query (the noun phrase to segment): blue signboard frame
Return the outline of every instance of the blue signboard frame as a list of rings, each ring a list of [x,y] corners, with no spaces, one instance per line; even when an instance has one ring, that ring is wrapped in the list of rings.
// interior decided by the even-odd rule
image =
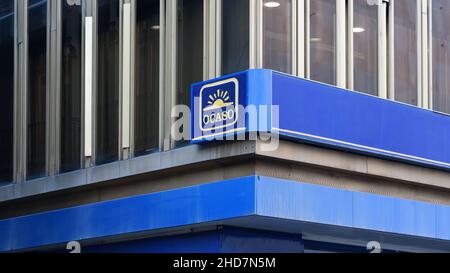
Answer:
[[[279,112],[278,121],[274,122],[272,110],[267,122],[270,131],[295,141],[301,141],[362,154],[443,169],[450,170],[450,117],[447,115],[393,101],[383,99],[369,95],[295,77],[274,71],[262,69],[246,71],[192,86],[192,100],[194,101],[202,87],[207,84],[213,84],[233,77],[239,79],[241,101],[242,107],[267,105],[270,109],[276,106]],[[198,133],[200,111],[198,105],[193,102],[192,107],[194,113],[192,123],[192,133],[193,143],[200,143],[218,139],[239,133],[244,133],[262,129],[251,125],[251,119],[256,119],[246,114],[241,114],[237,123],[244,124],[239,131],[227,131],[223,133],[218,133],[211,138]]]

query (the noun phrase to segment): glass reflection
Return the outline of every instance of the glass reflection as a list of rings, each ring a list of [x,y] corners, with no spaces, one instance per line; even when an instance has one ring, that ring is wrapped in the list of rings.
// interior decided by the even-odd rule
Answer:
[[[47,84],[47,1],[30,0],[28,3],[28,89],[28,98],[27,103],[28,107],[27,116],[28,131],[27,136],[27,178],[32,179],[44,176],[46,172],[46,104],[47,94],[46,90]]]
[[[159,129],[159,65],[160,24],[159,12],[160,12],[159,0],[137,0],[137,7],[136,38],[136,81],[135,104],[135,155],[138,156],[150,153],[158,149]]]
[[[395,0],[395,15],[394,19],[395,25],[395,48],[395,99],[402,102],[414,105],[417,105],[418,101],[417,90],[417,81],[418,77],[417,72],[417,62],[418,58],[417,43],[417,5],[416,1],[406,0]]]
[[[81,5],[69,5],[67,1],[63,1],[62,14],[62,45],[61,100],[61,161],[60,166],[61,172],[66,172],[75,170],[81,168],[81,73],[82,44],[81,21],[82,16]]]
[[[97,90],[96,141],[96,164],[102,164],[112,162],[118,160],[118,156],[119,104],[119,31],[120,27],[119,4],[120,0],[98,0],[98,64],[97,79],[98,83]]]
[[[369,5],[367,0],[354,0],[354,24],[353,28],[354,46],[354,90],[374,95],[378,95],[378,30],[377,17],[378,5]]]
[[[177,59],[178,63],[176,104],[190,106],[190,88],[191,84],[203,81],[203,26],[203,0],[178,0],[178,22]],[[181,134],[189,136],[190,132],[190,128],[186,128],[182,127],[180,131]],[[189,143],[188,141],[181,141],[178,145],[183,145]]]
[[[336,0],[314,0],[310,2],[310,42],[310,78],[313,80],[334,85],[336,84],[336,13]]]
[[[432,35],[433,69],[433,104],[434,110],[446,113],[450,113],[450,33],[450,1],[446,0],[433,0],[432,5],[433,31]]]
[[[263,50],[264,54],[263,59],[263,64],[264,68],[272,69],[278,71],[288,73],[292,73],[292,0],[282,0],[276,1],[277,5],[270,4],[274,1],[265,0],[263,11],[263,20],[264,24],[263,31]]]
[[[0,116],[0,186],[6,182],[11,182],[13,179],[13,126],[14,116],[13,112],[14,98],[14,16],[14,0],[5,0],[0,2],[0,57],[2,61],[2,65],[0,67],[0,80],[2,88],[0,88],[0,109],[2,109],[2,113]]]
[[[226,75],[248,69],[249,67],[249,0],[226,0],[222,2],[222,75]]]

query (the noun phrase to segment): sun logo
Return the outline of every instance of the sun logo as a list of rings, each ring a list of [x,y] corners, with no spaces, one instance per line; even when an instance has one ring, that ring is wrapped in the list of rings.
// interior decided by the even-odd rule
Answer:
[[[234,103],[230,101],[229,91],[224,91],[219,89],[213,94],[209,95],[208,107],[205,107],[203,111],[210,111],[220,109],[234,105]]]

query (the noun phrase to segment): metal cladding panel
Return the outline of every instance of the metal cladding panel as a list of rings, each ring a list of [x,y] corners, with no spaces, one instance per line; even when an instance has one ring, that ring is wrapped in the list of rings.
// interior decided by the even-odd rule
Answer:
[[[299,139],[369,154],[409,161],[440,167],[450,168],[450,117],[445,115],[396,102],[382,99],[372,96],[277,73],[273,73],[273,103],[280,106],[279,130],[282,135],[290,136],[294,139]]]
[[[439,206],[436,209],[436,216],[438,220],[436,223],[436,228],[437,236],[442,239],[445,240],[449,240],[450,242],[450,215],[449,211],[447,207],[443,207]]]
[[[429,240],[431,248],[437,241],[450,240],[450,207],[366,193],[357,192],[267,177],[251,176],[220,182],[142,196],[133,197],[0,221],[0,251],[10,251],[59,246],[71,241],[96,240],[112,237],[118,238],[144,232],[162,232],[175,228],[182,228],[187,230],[200,224],[204,226],[229,225],[249,228],[302,234],[303,228],[312,224],[316,227],[312,232],[321,226],[321,235],[335,236],[335,230],[339,228],[368,240],[372,240],[371,236],[388,236],[403,242],[407,238],[409,244],[414,245],[417,239]],[[256,246],[264,245],[266,250],[277,251],[269,247],[272,241],[283,238],[283,234],[272,237],[267,234],[260,236],[258,232],[250,234],[242,231],[234,231],[222,236],[221,246],[222,252],[233,252],[237,249],[255,251]],[[188,251],[198,248],[214,250],[216,240],[211,237],[201,237],[205,240],[186,248],[179,247],[180,251]],[[158,244],[152,246],[155,252],[171,251],[168,241],[156,241]],[[299,245],[289,237],[284,239],[283,244],[294,251],[299,251]],[[137,252],[148,246],[137,243],[134,247]],[[180,237],[181,241],[194,242],[189,237]]]
[[[342,226],[366,230],[371,230],[389,233],[448,240],[450,233],[450,207],[439,205],[372,194],[344,190],[266,177],[259,177],[257,184],[257,215],[262,216],[305,222],[318,223],[334,226]]]
[[[0,233],[0,251],[7,251],[59,244],[71,241],[122,235],[161,229],[177,227],[246,216],[254,214],[254,192],[255,188],[254,177],[246,177],[238,179],[176,190],[117,200],[44,213],[23,217],[0,221],[0,231],[9,230],[9,233]]]
[[[257,184],[257,209],[258,215],[278,218],[282,219],[297,220],[308,222],[326,224],[345,226],[353,226],[353,199],[352,192],[348,191],[314,185],[292,182],[288,182],[284,180],[265,177],[259,177]]]

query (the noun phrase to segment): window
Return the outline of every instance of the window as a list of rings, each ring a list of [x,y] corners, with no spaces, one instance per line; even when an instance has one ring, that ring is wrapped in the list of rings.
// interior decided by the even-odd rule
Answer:
[[[418,40],[417,31],[417,26],[418,22],[417,15],[417,2],[410,0],[395,0],[394,32],[395,38],[394,54],[395,58],[395,78],[395,100],[414,105],[418,105],[418,75],[417,71],[418,67],[418,49],[417,44]]]
[[[190,107],[190,88],[191,84],[203,81],[203,22],[204,18],[203,11],[203,0],[178,0],[178,12],[177,33],[178,37],[177,42],[177,64],[178,72],[176,103],[178,105],[185,105]],[[190,136],[190,128],[186,128],[182,127],[180,133],[184,136]],[[185,144],[183,140],[180,144]],[[183,118],[181,115],[179,118]]]
[[[118,160],[119,107],[119,31],[120,27],[119,4],[119,0],[98,0],[98,53],[97,90],[96,135],[96,163],[99,164],[109,163]]]
[[[190,88],[191,84],[203,81],[203,22],[204,18],[203,13],[203,0],[178,0],[178,43],[177,47],[178,65],[178,81],[177,104],[190,105]]]
[[[61,137],[60,141],[61,145],[60,170],[64,172],[75,170],[81,168],[81,73],[82,44],[81,27],[82,16],[81,5],[69,5],[67,1],[63,1],[62,12],[62,37],[61,96]]]
[[[222,75],[226,75],[248,69],[249,67],[249,0],[226,0],[222,2]]]
[[[136,38],[136,81],[135,104],[135,155],[138,156],[150,153],[158,149],[159,137],[159,73],[160,48],[160,15],[159,17],[160,7],[159,0],[137,0],[137,7]]]
[[[310,42],[310,79],[334,85],[336,84],[336,4],[336,0],[314,0],[310,2]]]
[[[5,0],[0,2],[0,57],[2,61],[2,65],[0,67],[0,81],[2,85],[0,89],[0,109],[2,109],[2,115],[0,115],[0,185],[5,182],[11,182],[13,179],[13,127],[14,117],[13,113],[14,97],[14,20],[15,16],[14,11],[14,0]]]
[[[374,95],[378,95],[378,12],[378,5],[369,5],[368,0],[354,0],[354,23],[353,27],[354,55],[354,90]]]
[[[450,113],[450,33],[450,1],[446,0],[432,0],[432,16],[433,20],[432,47],[433,56],[432,60],[433,64],[433,104],[435,110],[446,113]]]
[[[28,77],[27,124],[27,178],[32,179],[45,176],[46,172],[46,106],[47,92],[46,93],[47,84],[47,0],[28,0]]]
[[[263,59],[263,64],[264,68],[272,69],[274,70],[291,74],[292,72],[292,62],[293,58],[292,49],[292,0],[281,0],[276,2],[267,0],[264,0],[263,11],[263,50],[264,54]]]

